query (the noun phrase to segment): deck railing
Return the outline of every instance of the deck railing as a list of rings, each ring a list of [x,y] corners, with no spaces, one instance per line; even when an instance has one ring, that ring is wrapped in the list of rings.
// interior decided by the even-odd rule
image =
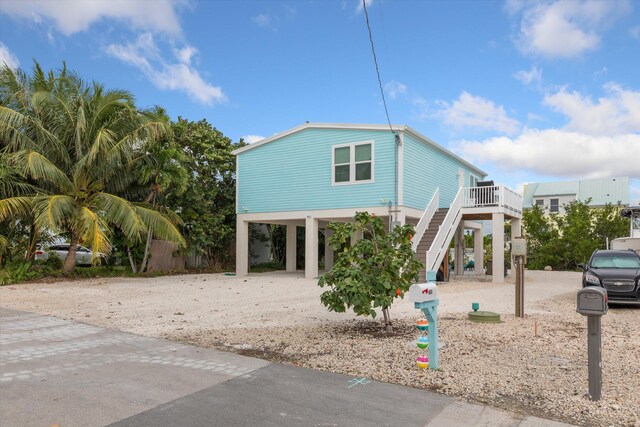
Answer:
[[[416,251],[418,246],[434,215],[438,208],[439,202],[439,188],[437,188],[426,208],[421,218],[416,227],[416,231],[413,237],[412,246],[412,250]]]
[[[487,186],[485,187],[470,187],[464,188],[464,193],[462,205],[463,208],[499,207],[511,212],[521,214],[522,212],[523,200],[522,196],[517,193],[513,190],[504,186]]]
[[[464,189],[460,189],[450,206],[448,211],[431,246],[427,252],[426,257],[426,269],[429,271],[436,271],[441,262],[448,247],[452,237],[461,219],[461,210],[463,199]]]

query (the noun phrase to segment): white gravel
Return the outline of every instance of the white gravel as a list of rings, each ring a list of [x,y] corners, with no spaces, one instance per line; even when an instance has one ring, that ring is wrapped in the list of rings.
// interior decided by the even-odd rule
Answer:
[[[420,350],[407,345],[419,335],[413,324],[419,315],[408,301],[398,300],[392,311],[396,332],[390,335],[385,333],[380,322],[358,319],[352,314],[329,313],[320,303],[317,281],[303,279],[300,274],[269,273],[238,277],[220,275],[191,275],[138,279],[96,279],[87,281],[14,285],[0,288],[0,306],[53,315],[149,336],[161,337],[219,348],[278,361],[430,389],[514,411],[580,424],[640,426],[639,400],[640,396],[640,308],[614,308],[603,319],[603,400],[591,403],[587,397],[586,320],[575,312],[575,293],[581,286],[578,272],[531,272],[526,274],[525,319],[514,319],[514,287],[512,283],[500,285],[466,277],[439,287],[440,339],[447,344],[440,354],[441,371],[419,371],[414,362]],[[473,301],[480,303],[481,309],[499,312],[505,322],[498,324],[474,324],[465,319]]]

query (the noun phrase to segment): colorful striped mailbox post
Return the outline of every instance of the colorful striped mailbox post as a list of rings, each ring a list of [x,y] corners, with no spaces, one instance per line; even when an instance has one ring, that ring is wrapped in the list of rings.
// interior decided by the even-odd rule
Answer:
[[[438,357],[438,327],[437,308],[439,301],[435,282],[413,284],[409,290],[409,300],[413,302],[415,307],[423,312],[425,319],[418,320],[417,326],[421,333],[426,334],[417,339],[417,344],[420,349],[428,349],[428,358],[423,355],[419,356],[416,362],[420,368],[429,368],[434,370],[438,369],[439,364]]]

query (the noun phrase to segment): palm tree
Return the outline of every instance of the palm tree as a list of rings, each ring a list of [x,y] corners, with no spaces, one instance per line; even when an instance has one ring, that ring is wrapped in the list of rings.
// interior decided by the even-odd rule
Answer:
[[[134,173],[137,164],[149,161],[148,148],[168,133],[168,126],[149,112],[138,110],[129,91],[107,90],[98,83],[87,84],[66,69],[66,65],[56,73],[52,71],[45,73],[36,61],[31,78],[21,71],[15,71],[6,66],[0,70],[0,142],[8,147],[8,161],[22,176],[34,182],[37,187],[36,194],[0,199],[0,221],[23,210],[28,206],[32,209],[36,226],[67,234],[70,242],[69,252],[64,262],[64,271],[72,271],[75,266],[75,254],[78,244],[82,242],[92,247],[93,253],[110,251],[109,233],[111,224],[120,229],[128,240],[139,241],[150,230],[160,238],[184,245],[184,240],[175,225],[168,217],[147,205],[134,204],[119,195],[137,178]]]

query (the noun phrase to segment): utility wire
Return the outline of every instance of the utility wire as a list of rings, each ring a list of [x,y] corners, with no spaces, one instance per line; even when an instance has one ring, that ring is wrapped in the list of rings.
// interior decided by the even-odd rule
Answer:
[[[381,80],[374,44],[366,3],[367,0],[362,0],[363,8],[367,25],[373,58],[380,90],[384,107],[387,120],[391,131],[397,138],[398,136],[393,129],[389,116],[387,105]]]

